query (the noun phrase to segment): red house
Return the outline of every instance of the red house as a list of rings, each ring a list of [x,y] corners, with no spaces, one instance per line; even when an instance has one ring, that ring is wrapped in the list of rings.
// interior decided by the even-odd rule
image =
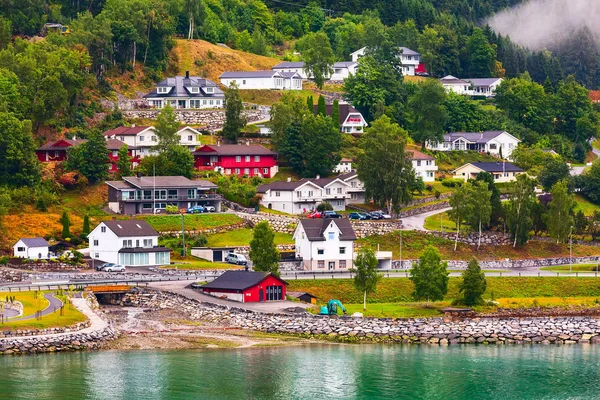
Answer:
[[[214,280],[202,286],[200,290],[210,295],[240,302],[259,302],[268,301],[285,300],[287,283],[278,277],[267,272],[237,271],[226,271]]]
[[[267,178],[273,177],[278,172],[277,153],[259,145],[205,145],[199,148],[193,153],[195,160],[195,167],[199,170],[217,170],[227,175],[245,175],[250,177],[257,176]]]

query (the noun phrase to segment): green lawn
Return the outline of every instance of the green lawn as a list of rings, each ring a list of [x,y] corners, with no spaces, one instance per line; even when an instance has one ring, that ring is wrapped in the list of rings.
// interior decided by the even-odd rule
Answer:
[[[252,230],[250,229],[244,228],[231,231],[210,235],[207,237],[208,241],[207,246],[210,247],[243,246],[248,246],[252,238]],[[275,232],[275,244],[293,244],[292,236],[293,235]]]
[[[426,228],[424,229],[451,232],[456,232],[456,222],[449,219],[448,213],[444,212],[442,213],[433,215],[426,218],[424,226]],[[465,232],[465,226],[461,227],[461,232]]]
[[[571,267],[573,272],[596,272],[597,264],[575,264]],[[554,266],[544,267],[540,269],[546,271],[551,271],[563,273],[570,273],[571,269],[570,265],[560,265],[558,266]]]
[[[224,213],[208,213],[206,214],[185,214],[185,230],[199,230],[231,225],[238,224],[244,221],[234,214]],[[181,215],[143,215],[135,218],[146,220],[154,229],[160,232],[167,231],[180,231],[182,227],[182,220]]]
[[[242,268],[236,265],[232,264],[217,262],[212,262],[194,257],[190,256],[183,260],[177,260],[173,262],[176,264],[160,267],[163,268],[173,268],[177,267],[178,269],[187,270],[211,270],[234,269],[238,269]]]
[[[31,291],[27,292],[0,292],[0,301],[6,301],[8,297],[15,297],[15,300],[21,302],[24,308],[23,313],[24,316],[31,315],[38,311],[42,310],[48,307],[49,301],[44,298],[44,294],[50,292],[42,291]]]
[[[432,303],[428,309],[425,303],[367,303],[367,309],[363,311],[363,304],[344,304],[349,316],[355,312],[359,312],[368,317],[395,318],[433,317],[442,315],[439,309],[449,305],[449,302],[439,302],[435,303]]]
[[[575,199],[576,203],[574,211],[576,212],[580,210],[587,216],[592,216],[595,211],[600,211],[600,206],[595,204],[591,202],[581,195],[576,194]]]

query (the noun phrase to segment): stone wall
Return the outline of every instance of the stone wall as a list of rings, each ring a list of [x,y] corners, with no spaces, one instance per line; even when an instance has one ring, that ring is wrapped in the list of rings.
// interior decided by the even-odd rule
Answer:
[[[16,271],[8,269],[3,268],[5,267],[0,267],[0,283],[7,282],[21,282],[24,278],[24,273],[20,271]]]
[[[58,262],[29,262],[21,264],[8,264],[7,267],[14,269],[30,271],[78,271],[85,268],[85,264],[81,265],[75,265],[66,263]]]
[[[467,318],[463,319],[437,318],[420,319],[334,318],[305,314],[300,315],[266,314],[253,312],[235,307],[234,302],[230,307],[192,300],[173,294],[156,292],[145,289],[138,294],[128,294],[124,302],[127,305],[154,309],[171,308],[188,313],[191,320],[206,320],[225,326],[273,333],[294,334],[312,337],[325,337],[342,341],[366,341],[433,344],[438,345],[477,343],[493,344],[498,343],[515,344],[532,343],[557,344],[586,343],[600,343],[600,320],[592,317],[516,318]]]
[[[499,232],[485,231],[482,232],[481,245],[490,245],[494,246],[505,245],[512,245],[513,243],[510,238],[510,234],[506,234]],[[461,233],[458,238],[458,241],[472,246],[477,246],[479,238],[479,232]],[[442,238],[454,241],[456,237],[456,233],[452,232],[429,231],[429,234]]]
[[[425,205],[407,210],[400,210],[400,217],[408,217],[429,212],[438,210],[443,209],[449,207],[449,203],[447,201],[443,201],[443,202]]]
[[[27,330],[0,331],[0,338],[21,337],[41,335],[58,334],[56,333],[75,332],[87,328],[91,325],[89,321],[84,321],[86,322],[81,322],[68,327]]]
[[[534,259],[510,260],[496,260],[478,261],[482,269],[510,269],[531,268],[561,265],[568,265],[572,262],[574,264],[597,264],[600,260],[600,256],[591,256],[587,257],[572,257],[574,258],[565,257]],[[392,269],[409,269],[419,262],[417,260],[392,261]],[[449,268],[458,269],[466,269],[469,261],[457,260],[447,260]]]
[[[195,230],[185,230],[186,235],[209,234],[213,234],[226,232],[243,228],[245,228],[248,226],[247,222],[239,222],[239,223],[223,226],[218,227]],[[181,229],[177,231],[161,231],[160,234],[162,235],[174,237],[180,237],[181,233]]]

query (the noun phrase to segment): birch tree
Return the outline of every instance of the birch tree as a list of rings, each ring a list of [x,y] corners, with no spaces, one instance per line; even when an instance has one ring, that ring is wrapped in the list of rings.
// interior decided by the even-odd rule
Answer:
[[[375,292],[378,283],[382,277],[382,276],[377,270],[378,261],[373,250],[365,248],[359,249],[359,251],[354,262],[355,268],[351,270],[356,274],[354,278],[354,285],[357,290],[363,292],[363,310],[366,310],[366,304],[367,294]]]
[[[471,183],[466,183],[457,189],[449,199],[449,203],[452,208],[448,213],[451,219],[456,221],[456,231],[454,251],[458,250],[457,249],[458,240],[462,221],[464,220],[467,214],[469,209],[468,199]]]
[[[568,191],[568,184],[567,180],[561,180],[554,185],[551,190],[552,200],[548,203],[549,209],[547,219],[548,230],[551,237],[556,239],[556,243],[567,242],[570,231],[574,224],[572,210],[575,204],[573,197]]]
[[[477,248],[479,249],[481,242],[482,232],[483,228],[487,228],[490,223],[492,211],[491,198],[492,193],[488,188],[488,184],[483,181],[475,181],[470,187],[467,199],[467,210],[465,218],[468,224],[473,228],[478,226],[479,235]]]
[[[535,192],[535,181],[530,178],[527,175],[523,174],[518,176],[516,181],[511,184],[509,199],[507,210],[507,225],[513,241],[513,246],[522,245],[526,243],[533,225],[532,214],[533,207],[536,201]]]

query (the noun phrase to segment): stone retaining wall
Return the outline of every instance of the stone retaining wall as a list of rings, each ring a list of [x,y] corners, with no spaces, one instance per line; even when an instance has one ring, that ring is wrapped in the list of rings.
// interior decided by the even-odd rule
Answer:
[[[245,228],[248,226],[248,222],[241,222],[233,224],[217,227],[212,228],[208,228],[196,230],[185,230],[186,235],[211,234],[221,233],[235,230]],[[181,234],[181,230],[177,231],[161,231],[159,234],[174,237],[179,237]]]
[[[8,264],[7,267],[14,269],[24,270],[29,271],[78,271],[86,267],[84,263],[84,265],[75,265],[66,263],[58,262],[28,262],[21,264]]]
[[[445,200],[444,202],[436,203],[413,208],[408,210],[401,210],[400,217],[408,217],[429,212],[438,210],[449,207],[449,203]]]
[[[27,330],[0,331],[0,338],[20,337],[53,334],[69,332],[75,332],[90,327],[90,321],[84,321],[86,322],[81,322],[68,327]]]
[[[560,265],[568,265],[572,262],[574,264],[597,264],[600,260],[600,256],[591,256],[587,257],[572,257],[574,258],[565,257],[534,259],[510,260],[496,260],[478,261],[482,269],[514,269],[527,268],[542,267]],[[392,261],[392,269],[409,269],[419,262],[417,260]],[[457,260],[447,260],[449,268],[458,269],[466,269],[469,261]]]
[[[509,234],[505,234],[500,232],[484,231],[481,238],[481,245],[491,245],[495,246],[504,245],[512,245],[513,243]],[[479,232],[461,233],[458,238],[458,241],[472,246],[477,246],[479,238]],[[453,241],[456,239],[456,232],[429,231],[429,233],[435,236]]]
[[[24,273],[20,271],[16,271],[12,270],[4,269],[4,267],[0,267],[0,283],[9,282],[21,282],[23,279]]]
[[[235,307],[234,303],[229,307],[191,300],[174,294],[156,292],[145,289],[138,294],[128,294],[122,303],[126,305],[155,309],[172,308],[188,313],[191,320],[205,320],[225,326],[273,333],[296,334],[307,336],[326,337],[341,341],[360,340],[382,342],[415,343],[442,345],[466,343],[506,344],[543,343],[569,344],[574,343],[600,343],[600,320],[590,317],[518,318],[468,318],[457,320],[443,318],[409,319],[343,318],[332,318],[307,314],[299,315],[267,314],[253,312]]]

